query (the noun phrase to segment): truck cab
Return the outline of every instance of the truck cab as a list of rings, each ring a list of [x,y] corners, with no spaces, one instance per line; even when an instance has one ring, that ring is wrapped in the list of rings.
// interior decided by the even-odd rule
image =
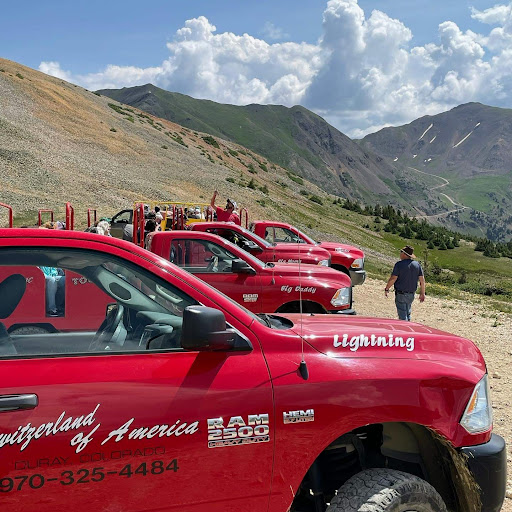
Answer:
[[[322,248],[310,245],[300,244],[272,243],[262,238],[251,231],[236,224],[231,222],[204,222],[196,223],[191,226],[191,231],[201,231],[219,235],[245,250],[264,262],[287,263],[297,263],[327,266],[331,266],[331,258],[329,252]]]
[[[327,241],[317,242],[294,226],[287,223],[267,220],[257,220],[250,223],[249,229],[260,237],[272,243],[288,243],[313,245],[327,250],[331,256],[331,267],[350,276],[353,286],[363,284],[366,278],[366,272],[364,269],[364,252],[356,247],[350,245]]]
[[[352,314],[356,312],[351,308],[352,299],[351,281],[347,276],[327,267],[319,266],[277,263],[265,263],[226,239],[210,233],[199,231],[152,232],[148,237],[147,248],[162,257],[183,268],[213,286],[250,310],[257,313],[270,312],[337,313]]]

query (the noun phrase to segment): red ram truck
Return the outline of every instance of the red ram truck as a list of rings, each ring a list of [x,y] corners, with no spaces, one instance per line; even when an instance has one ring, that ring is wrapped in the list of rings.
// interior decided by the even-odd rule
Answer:
[[[301,263],[327,266],[331,266],[331,260],[330,253],[325,249],[311,245],[279,243],[271,243],[252,232],[232,222],[199,222],[191,225],[191,230],[196,231],[201,231],[215,234],[227,239],[264,262],[291,263]]]
[[[161,257],[131,243],[91,233],[25,229],[1,229],[0,234],[0,266],[7,271],[0,282],[0,499],[2,512],[52,512],[56,510],[146,512],[237,512],[244,510],[268,512],[415,511],[499,512],[506,489],[506,447],[502,438],[492,432],[492,413],[486,365],[480,351],[471,341],[414,323],[346,315],[254,314],[203,281]],[[29,284],[20,268],[44,266],[79,275],[110,300],[99,328],[52,333],[8,333],[4,324],[14,314],[22,314],[28,324],[33,313],[28,307],[18,312]],[[81,312],[72,311],[78,322]]]
[[[352,285],[357,285],[365,283],[366,273],[364,269],[364,252],[356,247],[350,245],[326,241],[317,242],[294,226],[287,223],[267,220],[257,220],[250,223],[249,229],[262,238],[273,243],[301,243],[316,246],[327,250],[330,254],[332,268],[343,272],[351,277]]]
[[[178,230],[173,231],[149,233],[146,245],[147,249],[180,266],[210,284],[250,310],[257,313],[270,312],[338,313],[353,314],[352,303],[352,292],[350,278],[328,267],[285,263],[265,263],[222,237],[207,232]]]

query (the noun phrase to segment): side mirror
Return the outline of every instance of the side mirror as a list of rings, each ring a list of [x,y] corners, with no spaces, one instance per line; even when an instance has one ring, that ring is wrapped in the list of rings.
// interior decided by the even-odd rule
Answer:
[[[254,269],[245,261],[241,259],[237,258],[237,259],[232,260],[232,266],[231,268],[233,273],[239,273],[254,274],[256,273]]]
[[[242,245],[243,249],[249,252],[253,252],[260,253],[264,250],[260,247],[254,242],[249,240],[245,240]]]
[[[189,350],[208,351],[224,351],[233,349],[235,345],[236,332],[231,329],[226,329],[226,324],[225,317],[222,311],[216,309],[203,306],[189,306],[184,310],[183,317],[181,344],[182,347]]]

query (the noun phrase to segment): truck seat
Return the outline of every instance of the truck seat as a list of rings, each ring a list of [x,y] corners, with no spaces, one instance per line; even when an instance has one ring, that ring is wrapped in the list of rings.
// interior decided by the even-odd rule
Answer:
[[[0,284],[0,296],[2,299],[0,302],[0,319],[6,319],[13,313],[24,295],[26,288],[26,280],[24,276],[20,274],[14,274],[4,279]],[[6,328],[4,324],[0,322],[0,356],[3,355],[16,354],[16,351]]]

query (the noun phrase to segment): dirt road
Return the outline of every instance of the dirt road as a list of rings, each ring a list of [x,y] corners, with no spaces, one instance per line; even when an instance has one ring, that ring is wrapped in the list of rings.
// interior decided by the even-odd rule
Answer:
[[[494,409],[494,431],[504,437],[508,446],[509,454],[512,447],[512,377],[510,370],[512,359],[512,316],[496,312],[482,304],[478,304],[475,299],[465,301],[442,298],[428,297],[428,283],[425,303],[413,302],[412,319],[417,322],[450,332],[473,340],[480,349],[487,363]],[[392,293],[387,300],[384,295],[385,281],[369,279],[361,286],[354,287],[354,306],[358,315],[397,318]],[[512,512],[512,458],[508,455],[508,486],[510,498],[506,498],[502,512]]]

